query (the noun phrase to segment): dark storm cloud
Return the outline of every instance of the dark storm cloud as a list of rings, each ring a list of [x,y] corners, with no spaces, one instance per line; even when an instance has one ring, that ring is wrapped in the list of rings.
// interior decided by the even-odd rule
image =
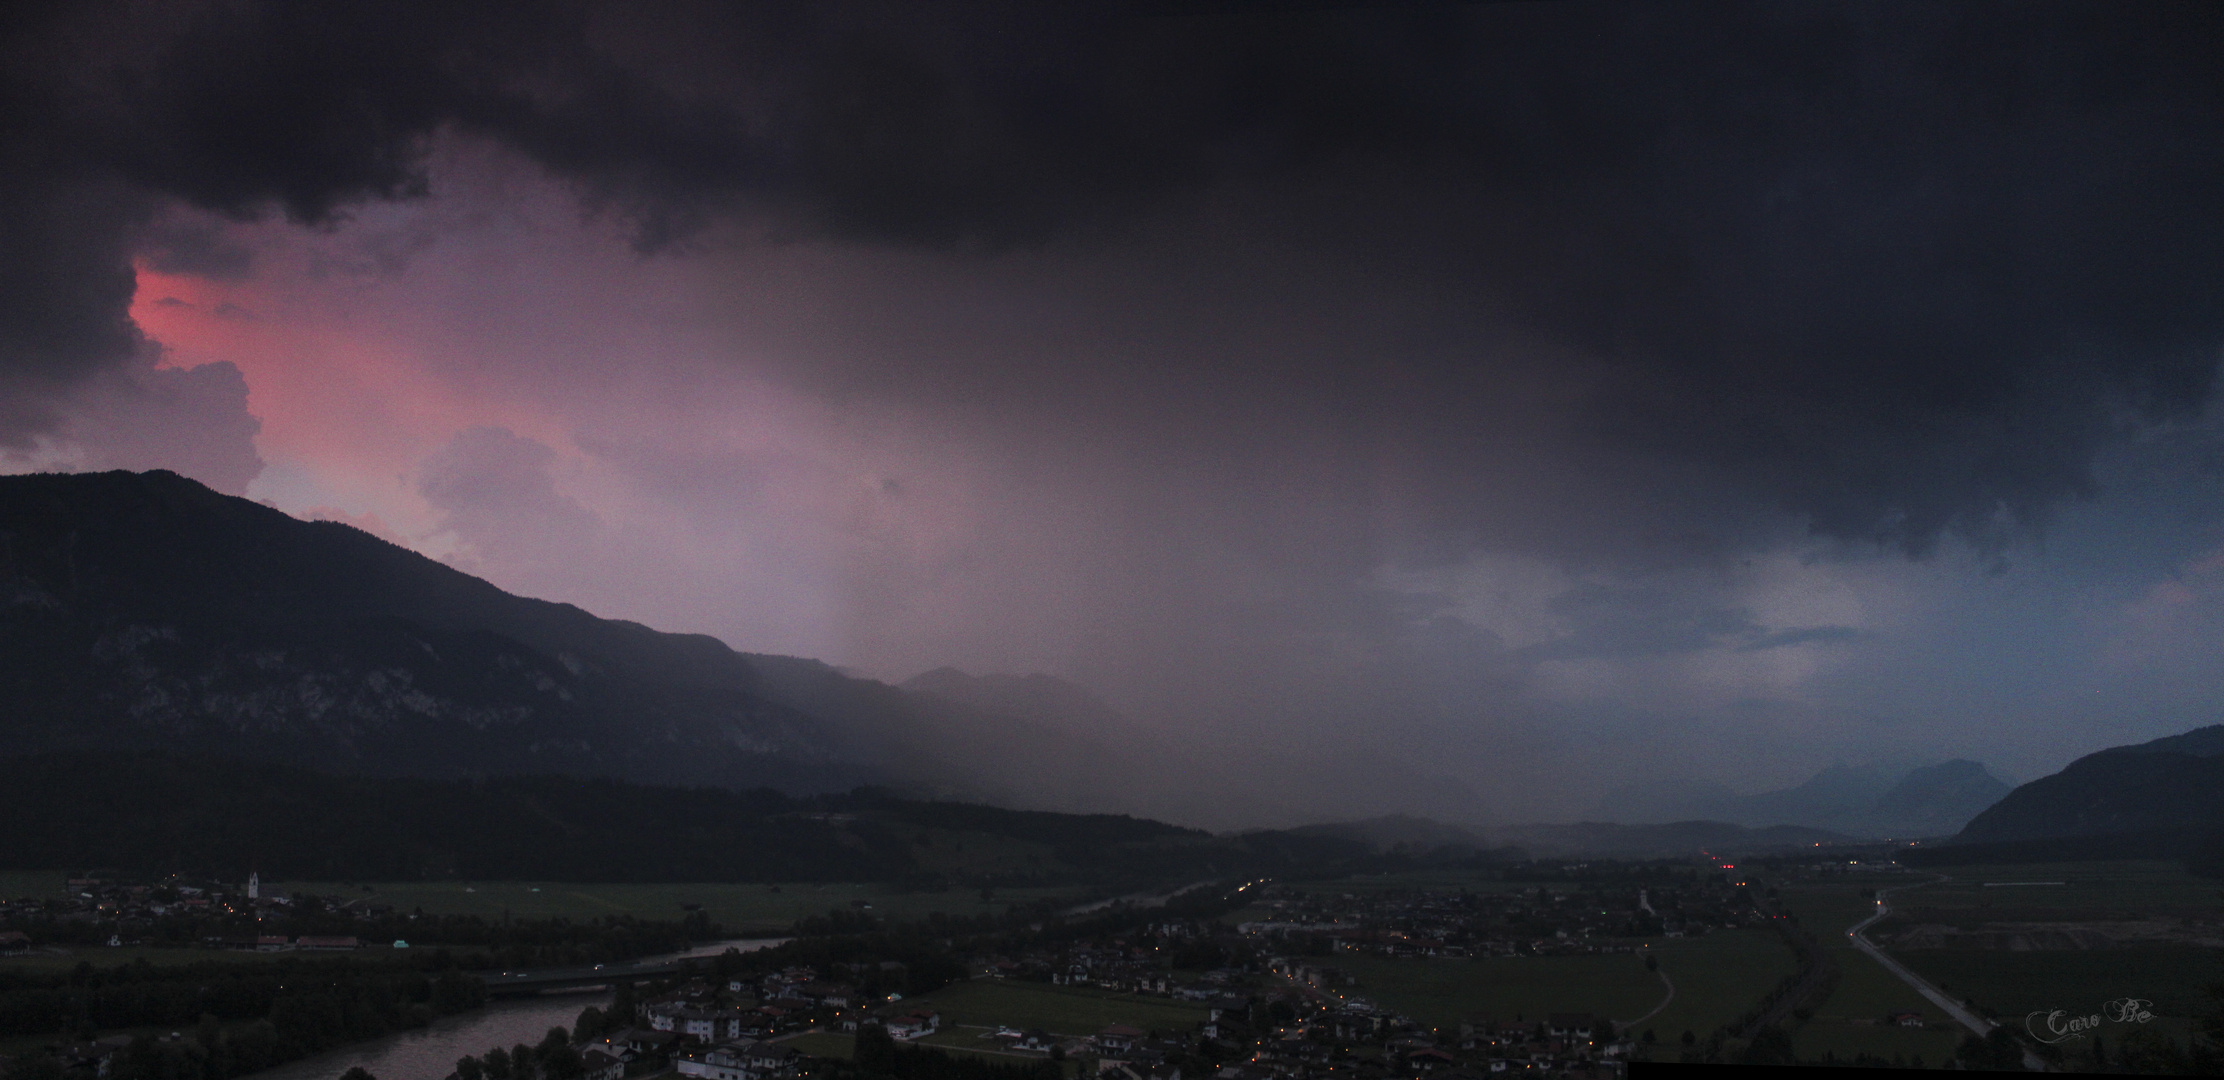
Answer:
[[[576,181],[589,203],[627,216],[644,248],[668,246],[729,211],[751,215],[773,233],[984,252],[1110,236],[1136,220],[1173,219],[1209,196],[1275,220],[1320,257],[1426,283],[1446,309],[1492,313],[1600,366],[1572,421],[1601,446],[1692,463],[1829,534],[1925,548],[1948,530],[1993,543],[2092,487],[2091,456],[2121,426],[2187,415],[2207,400],[2224,330],[2224,10],[2211,5],[1494,5],[1266,13],[1074,6],[838,5],[241,4],[58,8],[19,17],[8,34],[9,247],[0,331],[9,370],[56,377],[114,362],[130,350],[128,254],[191,258],[175,241],[140,237],[156,196],[239,216],[277,209],[302,222],[326,221],[352,203],[421,192],[427,141],[446,128],[501,141]],[[1485,392],[1457,346],[1429,351],[1383,382],[1380,350],[1321,356],[1260,379],[1378,401],[1447,490],[1472,465],[1468,418]],[[962,355],[944,373],[883,372],[895,390],[968,380]]]
[[[1711,592],[1654,585],[1592,583],[1571,588],[1549,602],[1552,612],[1564,620],[1565,632],[1551,641],[1522,650],[1526,657],[1538,660],[1593,658],[1625,659],[1701,652],[1722,648],[1752,652],[1803,644],[1844,642],[1861,638],[1859,630],[1838,626],[1798,627],[1773,631],[1764,628],[1749,608],[1724,603]]]

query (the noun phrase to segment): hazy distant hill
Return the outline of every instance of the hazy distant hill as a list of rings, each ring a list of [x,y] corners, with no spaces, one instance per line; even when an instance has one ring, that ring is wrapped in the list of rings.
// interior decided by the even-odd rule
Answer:
[[[1878,764],[1858,766],[1832,765],[1796,787],[1740,796],[1713,782],[1671,779],[1625,786],[1601,801],[1587,816],[1632,824],[1653,824],[1691,820],[1713,820],[1755,827],[1794,825],[1860,837],[1950,835],[2012,789],[1977,762],[1960,759],[1914,769]]]
[[[1292,834],[1333,838],[1364,844],[1375,851],[1488,860],[1579,857],[1636,859],[1679,858],[1701,854],[1734,855],[1779,851],[1848,840],[1843,834],[1789,825],[1755,829],[1727,822],[1699,820],[1639,825],[1594,822],[1506,826],[1478,830],[1408,815],[1391,815],[1367,820],[1319,824],[1288,830]]]
[[[2012,788],[1975,761],[1960,759],[1912,770],[1875,802],[1863,824],[1868,835],[1915,836],[1950,836],[2010,793]]]
[[[1483,801],[1476,792],[1457,782],[1417,775],[1397,762],[1349,756],[1308,755],[1253,740],[1241,745],[1215,744],[1199,733],[1156,730],[1119,714],[1082,687],[1050,675],[974,675],[946,666],[902,682],[922,710],[933,735],[904,750],[914,773],[949,779],[951,796],[1070,811],[1133,813],[1224,828],[1303,823],[1395,807],[1471,820],[1483,817]]]
[[[1633,859],[1681,857],[1707,852],[1717,855],[1744,855],[1788,850],[1850,839],[1846,836],[1819,829],[1784,825],[1754,828],[1718,821],[1689,821],[1672,823],[1639,825],[1587,822],[1574,824],[1530,825],[1492,830],[1500,843],[1515,845],[1538,857],[1604,857]]]
[[[1954,838],[1957,843],[2020,841],[2166,830],[2224,828],[2224,724],[2140,744],[2106,749],[2075,760],[2060,772],[2020,786],[1972,821]]]
[[[1381,851],[1405,851],[1416,854],[1435,853],[1482,852],[1495,846],[1487,836],[1470,829],[1415,816],[1399,814],[1358,821],[1315,824],[1288,830],[1295,834],[1329,836],[1359,842]]]

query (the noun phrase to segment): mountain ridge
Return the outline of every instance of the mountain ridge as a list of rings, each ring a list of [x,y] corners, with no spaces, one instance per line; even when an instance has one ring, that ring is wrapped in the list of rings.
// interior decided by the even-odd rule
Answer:
[[[1362,756],[1312,757],[1268,745],[1231,747],[1126,720],[1081,687],[1049,675],[973,676],[945,667],[914,677],[910,689],[856,676],[814,659],[739,652],[710,635],[664,632],[562,603],[523,597],[344,523],[304,520],[163,471],[0,476],[0,754],[110,747],[253,758],[370,775],[440,777],[543,773],[810,794],[877,785],[914,796],[1072,813],[1128,813],[1224,829],[1282,825],[1399,807],[1473,809],[1482,799],[1462,782]]]
[[[2224,725],[2213,725],[2141,743],[2103,749],[2076,759],[2056,773],[2022,785],[1974,819],[1952,839],[1957,844],[2019,842],[2181,829],[2224,829]]]

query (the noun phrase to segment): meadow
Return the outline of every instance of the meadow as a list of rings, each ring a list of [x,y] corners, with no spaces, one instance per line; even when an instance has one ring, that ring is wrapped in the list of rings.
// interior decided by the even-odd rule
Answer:
[[[1895,957],[1945,990],[2014,1025],[2034,1010],[2064,1009],[2089,1014],[2111,998],[2136,997],[2151,1001],[2158,1018],[2150,1028],[2182,1039],[2197,1017],[2218,1007],[2205,988],[2224,979],[2224,950],[2161,944],[2080,950],[1894,949]],[[1974,928],[1992,923],[2108,921],[2139,919],[2214,919],[2218,913],[2216,882],[2190,876],[2175,862],[2124,861],[1944,867],[1924,871],[1938,879],[1893,895],[1896,917],[1870,933],[1879,939],[1919,921]],[[1837,987],[1792,1034],[1797,1054],[1809,1061],[1828,1053],[1843,1061],[1861,1053],[1942,1063],[1966,1033],[1911,988],[1849,945],[1845,930],[1875,910],[1860,888],[1925,881],[1921,876],[1786,884],[1783,904],[1828,950],[1842,973]],[[1886,1012],[1920,1011],[1927,1028],[1909,1029],[1879,1024]]]
[[[1852,946],[1844,931],[1874,912],[1874,901],[1858,893],[1864,883],[1839,881],[1828,884],[1790,885],[1783,888],[1781,902],[1806,930],[1813,933],[1841,973],[1834,991],[1814,1008],[1813,1017],[1792,1030],[1795,1051],[1802,1060],[1820,1060],[1827,1054],[1844,1061],[1865,1053],[1883,1059],[1920,1059],[1935,1066],[1950,1058],[1965,1032],[1911,987]],[[1882,1023],[1887,1014],[1910,1009],[1922,1014],[1927,1027],[1915,1030]]]
[[[1519,957],[1401,959],[1340,953],[1327,961],[1359,978],[1359,986],[1333,988],[1332,993],[1343,998],[1362,998],[1454,1035],[1461,1021],[1473,1016],[1538,1020],[1553,1012],[1593,1012],[1626,1021],[1652,1010],[1667,993],[1657,976],[1645,970],[1643,957],[1633,954]]]
[[[945,1032],[931,1043],[957,1049],[980,1045],[975,1033],[950,1028],[1011,1026],[1023,1030],[1039,1028],[1057,1035],[1090,1036],[1110,1024],[1125,1024],[1147,1030],[1187,1030],[1206,1019],[1207,1011],[1202,1005],[1163,998],[1114,993],[1089,987],[975,978],[911,999],[907,1003],[931,1007],[941,1014]]]
[[[1654,1030],[1662,1041],[1678,1038],[1687,1029],[1700,1038],[1740,1017],[1797,968],[1796,956],[1773,931],[1746,929],[1711,933],[1700,938],[1665,939],[1649,949],[1676,987],[1675,997],[1664,1009],[1638,1027],[1637,1031]]]
[[[2010,950],[1966,948],[1894,949],[1897,958],[1941,987],[2003,1017],[2019,1017],[2032,1010],[2088,1011],[2109,1000],[2131,996],[2152,1001],[2155,1014],[2184,1020],[2214,1012],[2219,1004],[2207,987],[2224,980],[2224,949],[2160,942],[2091,949]],[[2215,924],[2223,917],[2216,881],[2189,875],[2176,861],[2119,861],[1936,868],[1949,878],[1893,897],[1908,921],[1934,921],[1969,927],[1994,923],[2074,921],[2103,925],[2118,920],[2171,920],[2187,925]]]
[[[2017,1020],[2032,1011],[2067,1010],[2075,1015],[2096,1012],[2107,1001],[2136,997],[2153,1003],[2150,1010],[2159,1016],[2189,1018],[2215,1012],[2219,1004],[2205,989],[2224,980],[2224,951],[2159,946],[2082,950],[2013,951],[1962,949],[1897,950],[1893,955],[1955,997],[1963,998],[2002,1019]]]
[[[0,898],[11,900],[30,898],[45,899],[58,898],[63,892],[68,876],[61,872],[33,871],[0,871]]]
[[[51,951],[43,950],[20,956],[0,957],[0,972],[54,973],[70,971],[83,961],[100,970],[145,962],[154,966],[171,966],[205,962],[250,963],[270,962],[281,959],[308,960],[331,958],[363,957],[363,953],[260,952],[194,948],[126,947],[87,946],[83,947],[61,947]]]
[[[1934,913],[1956,923],[2015,919],[2034,920],[2090,918],[2176,917],[2215,918],[2220,914],[2218,882],[2189,875],[2178,862],[2153,860],[2018,865],[1940,866],[1929,870],[1948,879],[1897,894],[1894,904],[1911,913]]]

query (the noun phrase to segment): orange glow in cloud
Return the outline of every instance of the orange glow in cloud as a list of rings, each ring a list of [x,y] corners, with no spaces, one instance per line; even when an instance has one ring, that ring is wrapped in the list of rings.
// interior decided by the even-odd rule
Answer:
[[[266,462],[306,475],[325,491],[362,510],[419,518],[424,510],[409,483],[420,461],[465,427],[493,424],[561,446],[564,426],[499,399],[470,398],[441,383],[420,364],[417,342],[361,324],[342,296],[319,294],[314,283],[223,282],[161,272],[139,265],[131,315],[144,332],[162,346],[161,367],[188,367],[222,361],[237,365],[249,386],[249,409],[262,423],[256,446]]]

